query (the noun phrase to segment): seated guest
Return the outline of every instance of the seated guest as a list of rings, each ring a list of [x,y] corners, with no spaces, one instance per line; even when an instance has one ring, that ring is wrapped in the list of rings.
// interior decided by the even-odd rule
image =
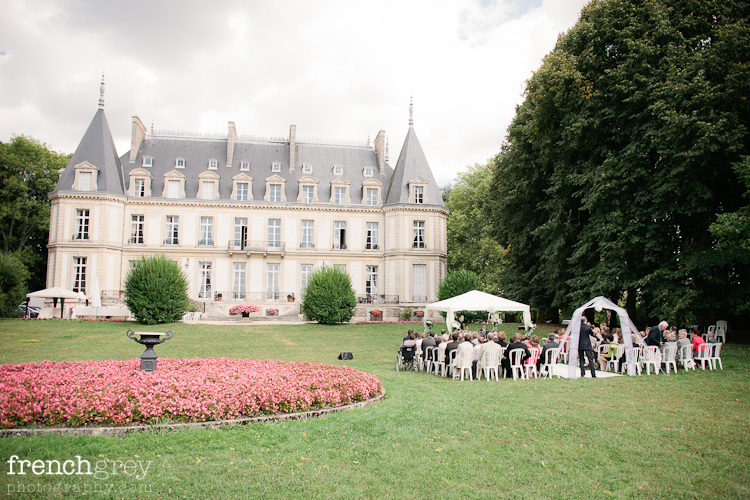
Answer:
[[[445,359],[444,355],[445,355],[446,348],[448,344],[448,338],[447,334],[441,336],[436,339],[437,346],[437,350],[434,356],[434,360],[436,361],[442,358]]]
[[[507,347],[507,342],[505,342],[506,338],[506,332],[502,331],[498,333],[496,337],[495,342],[502,347]]]
[[[417,344],[416,340],[416,336],[414,332],[410,331],[409,335],[407,337],[403,342],[402,347],[415,347],[415,349]]]
[[[665,348],[668,347],[677,347],[676,336],[672,331],[669,331],[665,336],[665,342],[661,350],[663,354]]]
[[[717,339],[715,337],[715,332],[709,330],[707,334],[707,337],[706,342],[709,343],[717,343]]]
[[[470,334],[466,334],[469,338],[464,337],[464,340],[459,343],[456,349],[456,355],[451,365],[453,369],[453,373],[455,373],[455,368],[461,355],[465,352],[469,353],[473,361],[474,351],[474,346],[470,339]]]
[[[478,353],[478,359],[476,367],[478,373],[480,373],[483,368],[489,366],[486,362],[492,352],[501,352],[501,346],[494,341],[494,335],[490,332],[490,338],[488,341],[481,344]]]
[[[680,361],[682,360],[683,348],[685,346],[691,346],[691,342],[687,338],[687,329],[680,329],[678,332],[678,336],[677,345],[678,349],[677,354],[677,360]],[[687,354],[687,359],[692,359],[692,347]]]
[[[610,332],[606,332],[602,334],[602,340],[600,345],[604,345],[609,346],[605,348],[600,350],[600,354],[597,361],[598,361],[599,366],[606,366],[607,364],[612,358],[613,353],[611,348],[613,344],[614,337]]]
[[[530,349],[535,348],[539,348],[540,344],[539,336],[535,335],[531,335],[528,341],[525,342],[526,346]],[[531,358],[530,358],[524,363],[529,364],[531,363]]]
[[[410,337],[408,336],[412,334],[415,332],[411,329],[410,328],[407,332],[407,336],[404,337],[404,340],[406,340]]]
[[[467,340],[471,341],[474,346],[478,345],[480,336],[477,332],[467,332],[467,336],[466,340]]]
[[[547,341],[542,348],[540,355],[537,361],[537,370],[539,371],[544,363],[546,359],[546,352],[550,349],[558,348],[559,344],[557,341],[557,335],[554,333],[550,333]]]
[[[482,335],[486,336],[489,331],[487,329],[487,323],[482,321],[480,329],[478,331],[480,335]]]
[[[522,362],[525,363],[530,358],[531,354],[525,344],[521,340],[521,335],[516,334],[511,337],[511,342],[508,346],[502,361],[504,376],[512,376],[511,371],[511,352],[519,349],[524,351],[522,358]]]
[[[450,359],[450,355],[451,351],[456,350],[459,345],[459,332],[455,332],[451,336],[452,341],[447,344],[445,350],[445,356],[446,364]]]
[[[434,332],[430,332],[428,336],[423,339],[422,344],[422,348],[425,352],[428,347],[436,346],[436,341]]]
[[[693,356],[694,358],[702,356],[705,349],[705,342],[700,333],[697,329],[694,329],[692,335],[691,343],[693,348]]]

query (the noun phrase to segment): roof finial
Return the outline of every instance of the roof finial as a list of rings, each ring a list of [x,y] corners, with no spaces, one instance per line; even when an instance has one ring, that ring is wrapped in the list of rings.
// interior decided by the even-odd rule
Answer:
[[[99,106],[98,104],[99,109],[103,109],[104,107],[104,95],[105,87],[104,78],[104,74],[102,74],[102,81],[100,87],[100,91]]]
[[[385,157],[385,162],[388,163],[389,161],[389,139],[390,138],[386,137]]]
[[[153,137],[154,133],[154,122],[152,118],[151,127],[151,134]]]
[[[409,121],[409,125],[411,128],[414,124],[413,113],[413,96],[410,96],[410,103],[409,110],[410,116]]]

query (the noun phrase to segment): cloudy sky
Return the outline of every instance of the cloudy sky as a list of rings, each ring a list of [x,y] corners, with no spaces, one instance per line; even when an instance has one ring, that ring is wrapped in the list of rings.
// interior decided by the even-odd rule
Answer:
[[[228,121],[235,121],[239,135],[284,136],[295,123],[299,138],[366,139],[385,129],[390,140],[391,165],[395,163],[408,127],[408,101],[413,94],[415,128],[439,185],[446,185],[469,164],[484,162],[498,151],[527,81],[553,47],[559,34],[573,26],[587,0],[244,0],[105,1],[97,0],[3,0],[0,21],[0,142],[21,134],[36,138],[57,151],[73,153],[97,108],[101,73],[106,77],[105,109],[119,155],[129,150],[131,115],[138,115],[149,129],[225,133]]]

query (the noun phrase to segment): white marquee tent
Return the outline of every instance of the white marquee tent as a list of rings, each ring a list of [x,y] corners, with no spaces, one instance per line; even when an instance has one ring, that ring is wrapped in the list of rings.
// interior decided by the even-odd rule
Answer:
[[[455,320],[454,312],[459,311],[487,311],[491,313],[498,312],[523,312],[523,323],[527,329],[533,327],[530,312],[530,306],[476,290],[474,290],[457,296],[427,305],[425,310],[441,311],[446,312],[446,323],[449,332]],[[427,315],[425,314],[425,323],[427,319]]]

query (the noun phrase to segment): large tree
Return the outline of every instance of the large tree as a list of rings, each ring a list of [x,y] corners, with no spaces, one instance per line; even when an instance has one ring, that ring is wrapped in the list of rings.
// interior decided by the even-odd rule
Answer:
[[[487,219],[486,214],[491,208],[491,184],[492,172],[489,165],[476,164],[459,174],[456,183],[452,186],[446,204],[450,210],[447,223],[448,271],[465,269],[474,272],[481,280],[485,291],[495,294],[500,292],[499,278],[500,262],[503,249],[494,237],[492,221]]]
[[[747,203],[733,165],[748,153],[750,108],[750,3],[737,0],[594,0],[582,11],[580,21],[559,39],[556,47],[528,83],[524,103],[519,107],[504,146],[494,163],[496,236],[506,249],[502,283],[516,298],[529,301],[533,306],[569,308],[599,294],[624,301],[632,314],[640,303],[647,317],[686,321],[730,313],[744,292],[737,285],[750,280],[750,268],[720,251],[709,228],[719,214],[737,211]]]
[[[58,178],[58,170],[65,167],[71,156],[56,153],[48,149],[46,145],[26,136],[16,136],[8,143],[0,143],[0,251],[17,255],[29,270],[28,287],[33,290],[44,288],[46,279],[47,246],[50,220],[50,202],[46,195],[53,190]]]

